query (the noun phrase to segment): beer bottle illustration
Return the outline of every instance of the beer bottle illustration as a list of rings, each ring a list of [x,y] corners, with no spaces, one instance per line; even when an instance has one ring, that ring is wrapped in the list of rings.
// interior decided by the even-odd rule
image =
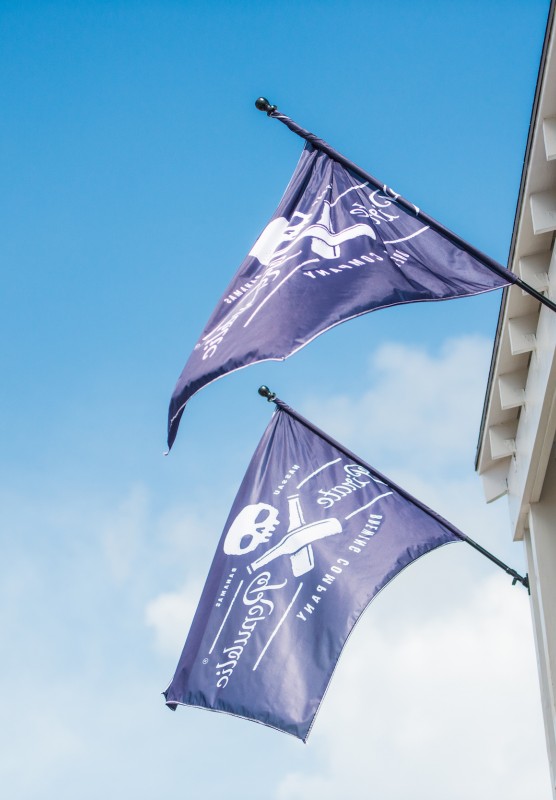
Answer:
[[[250,564],[247,568],[250,573],[259,569],[281,556],[289,555],[294,576],[299,577],[314,567],[314,559],[312,543],[320,539],[343,532],[339,519],[333,518],[305,524],[303,513],[298,495],[288,496],[289,512],[289,524],[288,531],[281,541]]]

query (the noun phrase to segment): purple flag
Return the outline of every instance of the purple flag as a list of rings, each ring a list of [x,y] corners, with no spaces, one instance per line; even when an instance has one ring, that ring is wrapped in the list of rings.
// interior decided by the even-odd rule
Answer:
[[[465,538],[456,528],[339,445],[279,401],[279,405],[256,450],[233,505],[213,561],[176,673],[164,696],[170,708],[184,704],[233,714],[287,732],[305,741],[349,633],[371,600],[406,566],[434,548]]]
[[[232,280],[201,335],[177,383],[170,403],[168,441],[171,448],[185,404],[195,392],[223,375],[253,363],[286,358],[335,325],[378,308],[425,300],[440,300],[486,292],[503,286],[511,281],[485,265],[494,263],[453,240],[447,232],[390,189],[363,181],[319,149],[307,145],[278,209]]]

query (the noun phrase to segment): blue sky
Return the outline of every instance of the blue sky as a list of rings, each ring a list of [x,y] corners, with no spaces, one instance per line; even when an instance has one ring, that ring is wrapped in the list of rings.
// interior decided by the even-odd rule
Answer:
[[[373,604],[350,641],[307,746],[258,725],[191,709],[168,712],[159,696],[173,673],[210,560],[241,477],[271,412],[255,391],[264,381],[292,405],[512,564],[523,569],[521,546],[510,542],[505,503],[486,507],[472,464],[501,293],[463,300],[384,310],[337,327],[285,362],[257,365],[214,383],[190,401],[172,454],[164,459],[166,415],[171,390],[216,301],[278,203],[300,154],[301,140],[253,108],[260,94],[490,256],[506,262],[548,5],[546,0],[459,2],[103,2],[5,2],[0,7],[0,122],[2,313],[0,568],[1,705],[0,784],[13,800],[64,798],[268,797],[274,800],[366,798],[549,798],[549,786],[527,596],[464,545],[436,552],[407,571]]]

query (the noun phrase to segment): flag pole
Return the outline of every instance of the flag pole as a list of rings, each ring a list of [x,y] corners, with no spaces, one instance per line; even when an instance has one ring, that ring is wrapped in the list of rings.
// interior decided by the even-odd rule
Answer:
[[[456,246],[469,252],[489,269],[501,277],[509,283],[516,285],[542,304],[556,312],[556,304],[522,280],[510,270],[500,264],[465,241],[460,237],[423,212],[419,210],[418,215],[419,219],[424,221],[428,226],[449,240]],[[300,126],[289,117],[278,112],[276,105],[272,105],[265,97],[259,97],[255,103],[257,109],[264,112],[270,117],[277,119],[292,131],[350,171],[379,190],[384,190],[387,188],[375,178],[339,153],[326,142]],[[394,201],[411,213],[416,214],[415,206],[397,194]]]
[[[499,567],[512,577],[512,586],[519,582],[530,592],[528,574],[522,576],[474,540],[469,537],[452,524],[377,470],[363,461],[356,455],[313,424],[281,400],[267,386],[263,385],[258,388],[259,395],[265,398],[306,427],[318,436],[352,460],[363,466],[379,479],[383,481],[405,499],[419,508],[428,515],[447,528],[458,538],[468,544]]]

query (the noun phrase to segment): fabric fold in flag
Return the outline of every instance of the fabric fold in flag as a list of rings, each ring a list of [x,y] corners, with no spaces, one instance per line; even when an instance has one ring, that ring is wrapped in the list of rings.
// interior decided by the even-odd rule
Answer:
[[[373,597],[409,564],[435,548],[465,538],[457,529],[348,451],[339,446],[278,400],[279,405],[258,445],[236,497],[222,535],[173,680],[164,694],[169,708],[182,704],[223,712],[256,721],[306,740],[348,635]]]
[[[376,309],[417,301],[442,300],[481,293],[507,285],[512,279],[489,269],[490,259],[455,243],[441,226],[434,227],[420,216],[420,211],[390,189],[364,181],[322,151],[307,145],[277,210],[227,288],[200,337],[176,385],[169,408],[168,445],[173,444],[185,405],[192,395],[221,376],[256,362],[285,359],[333,326]]]

